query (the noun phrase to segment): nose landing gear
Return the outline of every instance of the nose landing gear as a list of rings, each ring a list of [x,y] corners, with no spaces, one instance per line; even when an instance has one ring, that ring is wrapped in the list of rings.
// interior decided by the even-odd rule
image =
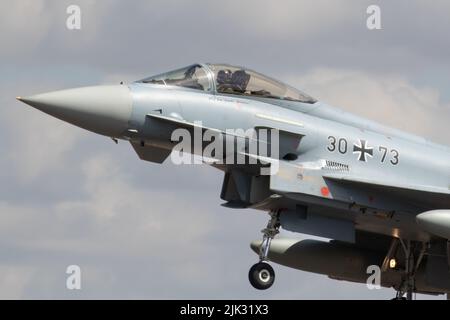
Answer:
[[[271,241],[279,232],[280,225],[279,216],[279,210],[275,211],[272,211],[269,213],[270,219],[266,228],[262,230],[263,236],[263,240],[260,248],[259,259],[260,261],[251,267],[249,273],[249,281],[253,287],[259,290],[265,290],[269,288],[273,285],[275,278],[275,273],[272,267],[266,262],[270,247]]]

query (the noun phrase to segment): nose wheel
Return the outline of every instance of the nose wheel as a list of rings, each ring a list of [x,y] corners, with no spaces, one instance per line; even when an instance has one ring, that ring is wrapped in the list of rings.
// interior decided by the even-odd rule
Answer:
[[[253,287],[259,290],[265,290],[269,288],[273,285],[275,278],[275,273],[272,267],[268,263],[260,262],[255,264],[250,268],[249,273],[249,281]]]
[[[269,252],[271,241],[279,232],[280,224],[278,211],[270,211],[270,219],[266,228],[262,230],[263,236],[263,240],[260,248],[259,257],[260,261],[252,266],[249,271],[249,281],[253,287],[259,290],[265,290],[269,288],[273,285],[275,278],[275,273],[272,267],[267,263],[266,263]]]

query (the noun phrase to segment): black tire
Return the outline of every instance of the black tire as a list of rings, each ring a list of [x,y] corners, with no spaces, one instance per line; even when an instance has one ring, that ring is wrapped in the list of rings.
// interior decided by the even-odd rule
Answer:
[[[253,287],[259,290],[265,290],[269,288],[273,285],[275,278],[275,273],[273,269],[268,263],[261,262],[252,266],[249,271],[249,281]]]

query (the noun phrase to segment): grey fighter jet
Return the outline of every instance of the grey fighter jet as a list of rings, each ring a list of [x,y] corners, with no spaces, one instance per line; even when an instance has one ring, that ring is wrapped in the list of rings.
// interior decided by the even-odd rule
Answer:
[[[195,154],[203,161],[223,171],[224,179],[220,196],[227,208],[251,208],[269,213],[269,220],[261,241],[252,242],[251,247],[259,256],[259,262],[250,268],[249,281],[257,289],[267,289],[273,284],[275,277],[271,262],[306,271],[326,275],[333,279],[373,284],[396,289],[396,299],[412,299],[414,293],[439,295],[450,293],[450,149],[410,134],[381,125],[330,106],[296,89],[249,69],[223,64],[196,64],[125,85],[87,87],[51,92],[17,99],[50,115],[77,126],[108,137],[129,141],[141,160],[162,163],[177,151],[177,155]],[[286,230],[331,239],[326,241],[275,238],[281,227]],[[200,135],[200,142],[186,141],[193,149],[179,148],[180,139],[174,139],[174,132]],[[210,141],[221,147],[205,156]]]

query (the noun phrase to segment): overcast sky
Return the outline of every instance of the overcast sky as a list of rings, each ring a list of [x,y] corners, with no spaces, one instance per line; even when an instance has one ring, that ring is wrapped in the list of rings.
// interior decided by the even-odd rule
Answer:
[[[450,41],[450,2],[443,0],[351,1],[167,1],[90,1],[0,0],[0,216],[0,298],[110,298],[193,299],[197,298],[382,299],[394,297],[394,290],[386,289],[369,291],[365,285],[346,283],[276,265],[277,279],[273,287],[265,292],[255,291],[247,281],[248,269],[258,258],[249,248],[250,241],[258,238],[267,220],[266,214],[251,210],[230,210],[220,206],[221,172],[206,166],[175,166],[168,163],[161,166],[140,161],[127,142],[116,145],[110,140],[64,123],[16,101],[14,97],[78,86],[127,82],[196,62],[222,62],[244,65],[287,82],[328,103],[450,146]],[[66,267],[73,263],[82,268],[82,291],[70,291],[65,288]],[[66,8],[71,4],[79,4],[82,14],[82,30],[70,31],[66,28]],[[366,9],[371,3],[381,6],[382,30],[368,30]]]

